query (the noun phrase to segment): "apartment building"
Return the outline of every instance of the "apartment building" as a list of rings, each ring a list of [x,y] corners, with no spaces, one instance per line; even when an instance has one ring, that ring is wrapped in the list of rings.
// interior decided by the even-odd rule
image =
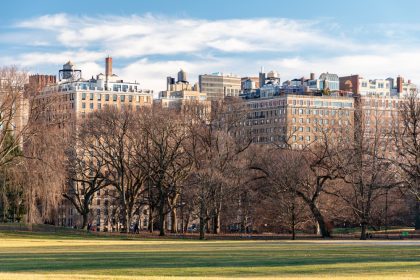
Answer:
[[[238,96],[241,90],[241,78],[233,75],[228,75],[221,73],[216,73],[212,74],[199,75],[199,87],[201,92],[207,93],[208,99],[213,100],[223,99],[224,97],[231,96]]]
[[[43,120],[49,124],[57,125],[62,128],[73,124],[79,120],[88,117],[90,113],[110,107],[114,107],[120,110],[137,110],[145,106],[149,107],[153,105],[153,90],[142,89],[138,82],[129,82],[125,81],[112,72],[112,58],[108,57],[105,60],[105,74],[101,73],[96,76],[96,78],[86,79],[82,78],[82,71],[77,69],[75,65],[69,61],[63,67],[59,72],[59,78],[57,83],[51,83],[55,79],[46,77],[42,78],[33,78],[31,82],[36,83],[36,82],[45,83],[45,86],[40,88],[36,93],[34,99],[39,105],[45,105],[45,111]],[[115,213],[115,196],[112,189],[105,189],[97,193],[92,206],[92,214],[91,225],[101,231],[110,231],[114,229],[110,226],[116,223],[108,217],[116,217]],[[77,224],[80,218],[73,206],[66,200],[64,200],[59,210],[59,219],[58,224],[64,226],[73,226]],[[139,211],[139,218],[145,214]]]
[[[159,92],[158,99],[154,100],[154,106],[160,106],[163,108],[168,108],[178,110],[182,110],[187,104],[196,103],[207,103],[207,93],[199,90],[198,84],[191,85],[187,79],[187,73],[181,69],[178,73],[178,79],[176,82],[174,77],[167,77],[167,90]]]
[[[302,148],[306,145],[311,143],[321,137],[324,129],[336,130],[350,127],[353,125],[354,109],[354,98],[345,96],[327,96],[301,95],[286,94],[278,96],[274,96],[267,98],[263,98],[245,99],[246,107],[248,111],[246,120],[240,124],[243,128],[241,133],[249,134],[253,142],[263,144],[272,143],[289,144],[297,148]]]
[[[366,96],[373,96],[390,97],[395,96],[402,97],[416,90],[416,85],[409,80],[405,82],[403,77],[397,77],[395,84],[393,78],[381,79],[374,79],[372,80],[364,78],[358,75],[352,75],[339,78],[340,86],[340,90],[353,93],[357,95]]]
[[[45,120],[49,123],[55,123],[61,126],[78,119],[86,117],[89,113],[109,107],[115,107],[122,110],[138,110],[143,106],[152,106],[153,102],[153,90],[142,89],[138,82],[128,82],[123,80],[116,75],[112,73],[112,58],[108,57],[105,61],[106,68],[105,74],[99,73],[96,78],[86,79],[82,79],[82,71],[77,69],[70,61],[63,65],[63,69],[59,71],[59,82],[52,84],[48,84],[38,92],[35,98],[35,102],[42,104],[50,104],[45,112]]]

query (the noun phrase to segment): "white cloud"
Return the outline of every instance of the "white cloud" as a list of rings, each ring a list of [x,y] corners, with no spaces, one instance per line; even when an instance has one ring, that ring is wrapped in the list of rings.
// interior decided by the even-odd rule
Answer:
[[[86,78],[104,71],[103,60],[106,55],[114,56],[115,73],[119,74],[123,79],[140,81],[145,88],[160,90],[165,88],[166,76],[175,76],[180,67],[190,73],[190,81],[195,82],[199,74],[219,71],[244,75],[257,75],[260,66],[278,71],[284,79],[306,76],[311,72],[321,73],[327,71],[341,75],[346,75],[358,73],[369,78],[385,78],[399,74],[419,80],[420,72],[413,61],[420,60],[419,44],[414,40],[387,40],[387,38],[394,37],[400,26],[387,26],[379,40],[372,40],[372,33],[377,35],[378,31],[372,30],[367,26],[358,31],[355,25],[349,34],[330,19],[309,21],[278,18],[261,18],[214,20],[147,15],[83,17],[66,14],[54,14],[30,19],[16,24],[14,31],[0,37],[0,46],[9,39],[21,45],[24,40],[31,46],[30,50],[25,50],[0,57],[0,64],[17,64],[30,69],[38,69],[40,65],[48,65],[56,71],[65,61],[72,60],[82,70]],[[413,32],[419,29],[411,27]]]
[[[70,22],[67,15],[63,13],[58,13],[60,14],[46,15],[42,16],[34,19],[23,21],[17,24],[18,27],[24,28],[37,29],[54,30],[58,28],[69,27],[69,22]]]
[[[199,52],[208,49],[214,49],[225,52],[280,51],[287,51],[305,48],[309,45],[313,48],[332,48],[337,47],[349,49],[353,44],[344,40],[336,40],[325,33],[317,26],[318,22],[314,21],[302,21],[287,19],[270,18],[266,19],[220,20],[208,20],[156,17],[151,15],[122,17],[101,17],[97,18],[79,17],[63,14],[56,15],[47,15],[17,24],[21,28],[35,28],[48,30],[55,33],[57,41],[65,48],[84,47],[94,45],[113,53],[126,57],[140,56],[156,54],[177,54]]]

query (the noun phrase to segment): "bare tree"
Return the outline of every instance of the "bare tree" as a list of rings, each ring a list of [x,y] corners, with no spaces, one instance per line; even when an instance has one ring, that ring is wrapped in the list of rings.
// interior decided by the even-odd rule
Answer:
[[[181,117],[173,112],[164,109],[160,110],[156,110],[148,114],[143,116],[143,120],[141,130],[144,136],[144,143],[143,150],[138,152],[138,156],[145,171],[148,175],[147,178],[155,189],[157,196],[157,202],[160,236],[165,235],[165,218],[167,213],[171,213],[171,232],[177,232],[177,211],[180,188],[189,174],[191,163],[186,150],[187,140],[189,137],[189,132],[185,127]],[[153,200],[152,196],[148,199]]]
[[[361,227],[361,232],[360,239],[366,239],[368,226],[372,224],[372,214],[375,210],[376,202],[390,189],[397,186],[399,184],[393,170],[391,162],[386,159],[390,149],[390,140],[389,127],[384,121],[386,112],[376,107],[369,111],[368,116],[362,109],[361,101],[357,99],[355,117],[355,134],[354,141],[350,142],[347,150],[342,152],[347,156],[343,158],[343,180],[344,184],[336,184],[334,190],[329,193],[340,197],[350,208],[354,215],[356,221]]]
[[[67,187],[62,195],[70,201],[77,211],[82,217],[81,229],[87,229],[88,223],[88,217],[91,210],[92,201],[98,191],[110,185],[110,181],[108,180],[109,174],[104,156],[101,150],[94,147],[96,143],[94,138],[91,134],[93,128],[97,123],[95,118],[90,118],[81,123],[75,132],[73,139],[69,141],[69,145],[66,151],[67,161]]]
[[[239,160],[240,155],[248,148],[251,143],[250,138],[243,131],[239,124],[246,116],[246,111],[244,105],[240,100],[230,99],[223,101],[212,103],[211,111],[206,114],[201,114],[202,110],[189,110],[193,113],[190,119],[189,127],[191,135],[190,154],[194,167],[194,171],[192,177],[196,183],[197,191],[196,202],[199,208],[200,226],[200,239],[204,239],[205,228],[211,219],[213,227],[213,233],[219,233],[223,199],[225,195],[225,189],[229,184],[229,174],[235,171],[235,162]]]
[[[113,108],[111,108],[95,113],[90,117],[94,119],[95,124],[91,128],[91,133],[94,145],[90,147],[94,154],[101,154],[103,158],[104,169],[108,172],[107,178],[109,182],[117,191],[122,213],[124,228],[125,232],[129,232],[133,216],[136,211],[142,193],[144,189],[143,186],[146,176],[138,165],[135,152],[138,144],[136,136],[136,132],[138,121],[137,113],[130,111],[119,111]]]
[[[415,199],[415,227],[418,231],[420,228],[420,101],[417,91],[413,91],[397,104],[398,108],[394,120],[397,125],[394,127],[393,136],[393,144],[396,150],[390,155],[396,155],[390,159],[400,170],[405,179],[405,185]]]
[[[278,211],[275,215],[275,221],[286,227],[291,231],[293,241],[296,237],[296,229],[301,225],[308,221],[303,202],[297,193],[302,192],[302,185],[306,183],[305,178],[306,169],[303,167],[306,163],[302,151],[283,149],[279,149],[276,147],[269,147],[259,150],[259,155],[260,159],[255,162],[251,165],[251,169],[258,171],[255,178],[262,179],[267,183],[265,187],[258,185],[258,189],[264,202],[274,201],[271,205]]]

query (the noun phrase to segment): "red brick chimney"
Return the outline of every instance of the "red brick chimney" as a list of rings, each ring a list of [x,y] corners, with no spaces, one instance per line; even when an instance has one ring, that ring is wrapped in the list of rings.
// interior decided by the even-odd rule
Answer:
[[[315,73],[310,73],[310,78],[311,80],[315,80]]]
[[[399,76],[397,78],[397,93],[402,93],[403,83],[403,77]]]
[[[112,57],[110,57],[108,56],[105,60],[105,75],[108,76],[112,76]]]

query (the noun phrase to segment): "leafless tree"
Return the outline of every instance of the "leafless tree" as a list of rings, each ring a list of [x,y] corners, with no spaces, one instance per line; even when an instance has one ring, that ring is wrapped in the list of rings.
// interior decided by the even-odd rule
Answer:
[[[89,117],[93,118],[95,123],[91,128],[90,134],[92,135],[94,145],[90,147],[94,154],[101,154],[103,158],[104,169],[108,172],[107,180],[117,191],[123,219],[124,229],[127,233],[129,232],[133,216],[136,211],[142,193],[144,189],[143,186],[146,176],[138,165],[135,152],[138,144],[138,139],[136,136],[136,132],[138,121],[137,113],[128,110],[124,111],[119,111],[113,108],[109,108],[95,113]]]
[[[157,203],[160,235],[165,235],[165,218],[167,213],[171,213],[171,232],[178,232],[177,225],[178,225],[177,216],[178,201],[180,193],[180,188],[189,174],[191,163],[186,150],[187,140],[189,137],[189,132],[186,128],[181,117],[173,112],[165,109],[157,110],[143,116],[141,129],[144,139],[143,149],[139,151],[138,156],[141,162],[140,163],[147,174],[147,179],[156,190],[157,198]],[[155,198],[149,197],[150,201]]]
[[[67,187],[62,195],[70,201],[77,211],[82,217],[81,229],[87,229],[88,223],[88,217],[90,212],[93,199],[98,191],[110,185],[109,177],[109,173],[104,155],[100,149],[95,148],[96,142],[94,137],[90,133],[95,130],[92,128],[97,125],[96,118],[89,118],[82,121],[74,133],[74,136],[71,140],[66,150],[67,183]]]
[[[405,185],[415,199],[415,228],[420,230],[420,103],[419,96],[417,91],[413,91],[403,99],[399,103],[397,114],[394,119],[396,125],[393,132],[394,157],[391,157],[391,161],[398,167],[405,179]]]
[[[192,176],[197,188],[196,202],[199,210],[200,224],[200,239],[204,239],[205,229],[211,219],[213,227],[213,233],[219,233],[220,229],[220,218],[222,207],[223,199],[225,195],[225,188],[230,184],[229,177],[235,171],[234,167],[240,156],[249,146],[251,142],[249,136],[244,134],[239,124],[246,116],[246,111],[243,104],[240,100],[233,99],[220,102],[216,102],[212,104],[211,111],[206,114],[196,114],[191,116],[189,126],[190,134],[191,132],[190,154],[194,169]],[[200,112],[203,110],[190,110],[190,112]]]
[[[385,122],[381,122],[385,119],[385,113],[382,109],[375,108],[370,111],[368,116],[365,114],[360,105],[356,105],[355,118],[354,141],[350,142],[347,150],[342,152],[347,158],[343,157],[343,180],[344,184],[336,184],[334,190],[329,193],[340,197],[350,208],[353,213],[357,223],[361,225],[361,234],[360,239],[366,239],[368,226],[372,224],[372,214],[375,210],[376,202],[390,189],[399,185],[399,183],[392,165],[386,158],[391,149],[389,127]]]

